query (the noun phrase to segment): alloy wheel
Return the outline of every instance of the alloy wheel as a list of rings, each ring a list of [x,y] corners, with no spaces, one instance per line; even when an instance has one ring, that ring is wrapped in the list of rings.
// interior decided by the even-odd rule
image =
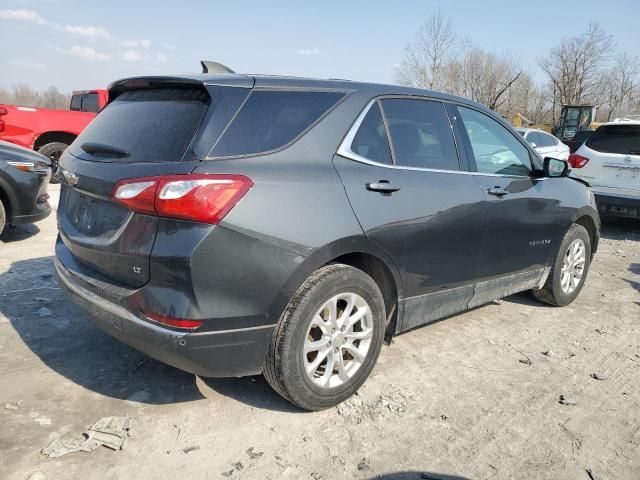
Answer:
[[[359,295],[352,293],[342,293],[331,298],[322,305],[311,320],[305,339],[303,354],[304,365],[306,373],[313,383],[322,388],[333,388],[342,385],[353,377],[365,361],[371,345],[374,327],[371,309],[365,300]]]

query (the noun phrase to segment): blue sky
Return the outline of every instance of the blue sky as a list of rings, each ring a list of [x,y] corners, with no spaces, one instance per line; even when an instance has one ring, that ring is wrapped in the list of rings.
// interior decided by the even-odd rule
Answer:
[[[7,86],[19,82],[26,82],[39,89],[54,85],[64,91],[101,87],[118,78],[132,75],[199,71],[199,59],[219,60],[236,71],[354,79],[381,82],[392,82],[394,65],[401,61],[404,47],[427,17],[439,7],[452,21],[457,34],[471,38],[476,45],[495,52],[507,51],[516,56],[537,75],[535,61],[562,38],[582,32],[590,21],[596,21],[616,38],[620,49],[632,54],[639,53],[640,37],[640,2],[632,0],[604,1],[550,1],[520,2],[489,0],[467,1],[315,1],[259,1],[247,0],[234,2],[194,1],[168,2],[156,1],[84,0],[0,0],[0,85]]]

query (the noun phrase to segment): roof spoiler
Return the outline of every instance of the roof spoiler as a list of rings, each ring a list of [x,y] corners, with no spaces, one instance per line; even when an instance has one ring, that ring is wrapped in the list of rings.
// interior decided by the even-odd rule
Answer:
[[[213,61],[201,60],[202,69],[202,73],[206,73],[229,74],[234,74],[235,72],[226,66],[218,62]]]

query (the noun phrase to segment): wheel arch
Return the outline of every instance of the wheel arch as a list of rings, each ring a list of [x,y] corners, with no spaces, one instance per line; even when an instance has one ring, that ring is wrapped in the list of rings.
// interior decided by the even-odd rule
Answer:
[[[5,179],[0,176],[0,202],[1,200],[5,209],[6,219],[7,223],[11,223],[13,216],[15,207],[17,206],[17,199],[14,194],[12,189],[6,181]]]
[[[270,308],[272,318],[279,319],[290,301],[312,272],[326,265],[334,263],[342,263],[359,269],[371,276],[378,285],[384,298],[386,313],[386,337],[389,341],[391,336],[396,333],[397,325],[401,323],[403,311],[402,304],[399,300],[403,295],[403,286],[399,271],[392,259],[385,251],[371,242],[365,237],[349,237],[338,240],[316,250],[312,254],[305,258],[284,286],[279,297]]]
[[[573,223],[583,226],[587,231],[589,235],[591,244],[591,256],[593,257],[597,250],[599,242],[599,221],[594,220],[593,216],[588,213],[584,212],[579,212],[574,219]]]
[[[50,143],[56,142],[60,142],[69,145],[77,138],[77,135],[69,132],[59,131],[50,131],[42,133],[35,141],[34,144],[34,150],[38,150],[43,146]]]

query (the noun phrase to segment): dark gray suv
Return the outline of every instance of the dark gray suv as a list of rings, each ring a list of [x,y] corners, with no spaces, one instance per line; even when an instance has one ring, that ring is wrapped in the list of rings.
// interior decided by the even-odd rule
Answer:
[[[599,238],[599,220],[593,197],[584,183],[571,177],[565,162],[541,158],[496,114],[468,100],[425,90],[343,81],[229,74],[132,78],[111,84],[108,104],[68,149],[60,160],[62,187],[58,212],[59,236],[56,246],[56,269],[60,284],[100,327],[127,344],[173,366],[203,376],[239,376],[263,373],[277,392],[303,409],[319,410],[342,402],[359,388],[375,366],[384,338],[517,292],[531,290],[542,301],[559,306],[572,302],[581,290]]]

